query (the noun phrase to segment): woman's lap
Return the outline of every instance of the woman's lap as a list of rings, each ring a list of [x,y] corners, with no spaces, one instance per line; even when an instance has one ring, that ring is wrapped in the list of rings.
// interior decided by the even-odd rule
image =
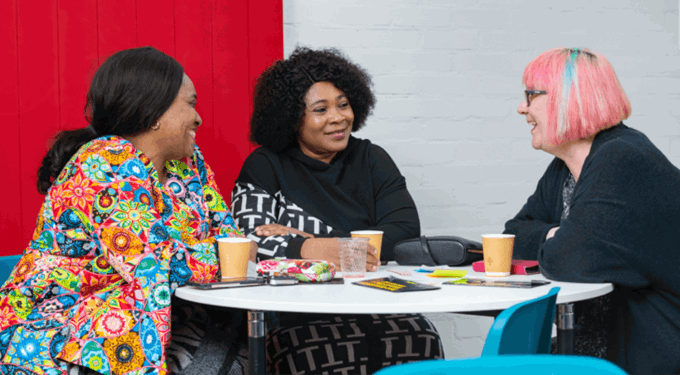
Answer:
[[[407,362],[443,358],[443,352],[438,333],[432,324],[422,315],[405,314],[385,315],[326,315],[298,314],[295,320],[282,318],[281,327],[268,331],[267,352],[269,372],[275,374],[302,373],[327,374],[370,374],[386,366]]]

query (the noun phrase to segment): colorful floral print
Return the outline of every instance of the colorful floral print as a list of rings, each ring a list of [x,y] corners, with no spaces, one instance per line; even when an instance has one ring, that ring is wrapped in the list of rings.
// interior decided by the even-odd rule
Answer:
[[[166,164],[168,175],[166,186],[162,186],[150,160],[125,140],[117,137],[102,137],[83,146],[62,171],[49,191],[41,208],[33,238],[9,279],[0,290],[0,373],[28,373],[63,374],[66,369],[64,361],[79,364],[104,374],[166,374],[165,357],[170,338],[170,299],[174,289],[190,280],[201,282],[215,280],[218,269],[214,238],[241,236],[215,184],[214,177],[197,147],[193,157]]]
[[[326,261],[291,259],[271,259],[258,262],[257,267],[257,272],[259,275],[278,276],[284,276],[295,277],[302,282],[321,282],[330,280],[335,276],[335,272]]]
[[[121,202],[118,207],[119,211],[112,215],[112,219],[116,220],[122,228],[130,229],[137,235],[141,234],[142,230],[150,228],[150,223],[155,220],[154,216],[148,213],[149,208],[146,204],[135,202]],[[148,196],[143,196],[147,198],[148,203]]]

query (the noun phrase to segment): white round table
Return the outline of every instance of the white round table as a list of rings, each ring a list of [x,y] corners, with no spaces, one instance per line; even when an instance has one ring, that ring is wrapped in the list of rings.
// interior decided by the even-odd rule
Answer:
[[[309,313],[368,314],[459,312],[485,312],[502,310],[519,303],[544,295],[553,287],[561,287],[557,298],[558,310],[558,341],[561,345],[560,352],[568,354],[573,351],[573,302],[595,298],[613,291],[612,283],[593,284],[558,282],[554,281],[547,285],[526,289],[456,285],[442,285],[440,290],[395,293],[352,284],[357,278],[345,279],[345,284],[300,284],[292,286],[264,286],[207,290],[202,290],[191,287],[181,287],[176,290],[176,297],[203,304],[250,310],[248,314],[251,357],[251,373],[265,373],[264,340],[265,332],[263,311],[297,312]],[[439,284],[450,279],[429,278],[423,273],[414,272],[418,267],[389,265],[381,266],[378,272],[366,273],[364,279],[392,276],[414,281]],[[492,279],[514,281],[547,280],[541,274],[533,275],[514,275],[509,277]],[[484,273],[474,272],[471,266],[451,268],[468,271],[466,277],[485,278]],[[401,276],[388,270],[410,271],[411,276]],[[560,340],[559,336],[566,334],[569,338]]]

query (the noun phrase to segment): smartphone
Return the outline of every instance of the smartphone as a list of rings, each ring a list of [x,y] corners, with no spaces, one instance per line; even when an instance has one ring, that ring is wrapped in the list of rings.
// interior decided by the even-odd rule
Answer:
[[[242,278],[236,278],[219,282],[209,283],[200,283],[188,282],[186,285],[194,287],[203,290],[207,290],[227,288],[244,287],[263,285],[267,285],[267,281],[265,278],[253,277],[244,277]]]
[[[276,286],[291,285],[295,285],[299,283],[298,279],[294,277],[282,276],[272,276],[269,280],[269,285]]]

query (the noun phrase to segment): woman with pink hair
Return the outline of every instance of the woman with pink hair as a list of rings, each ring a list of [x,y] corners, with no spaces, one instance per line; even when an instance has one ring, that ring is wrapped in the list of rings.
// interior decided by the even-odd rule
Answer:
[[[517,110],[532,127],[532,146],[556,156],[539,182],[536,190],[518,214],[505,224],[505,232],[516,235],[514,258],[539,260],[541,272],[547,277],[559,281],[592,283],[609,282],[615,284],[615,291],[608,296],[575,307],[582,310],[577,324],[596,326],[580,330],[590,332],[582,336],[577,329],[575,353],[605,357],[632,373],[680,373],[680,258],[676,255],[680,248],[680,172],[646,136],[622,123],[631,114],[631,105],[606,57],[586,49],[557,48],[545,52],[529,63],[524,72],[525,98]]]

